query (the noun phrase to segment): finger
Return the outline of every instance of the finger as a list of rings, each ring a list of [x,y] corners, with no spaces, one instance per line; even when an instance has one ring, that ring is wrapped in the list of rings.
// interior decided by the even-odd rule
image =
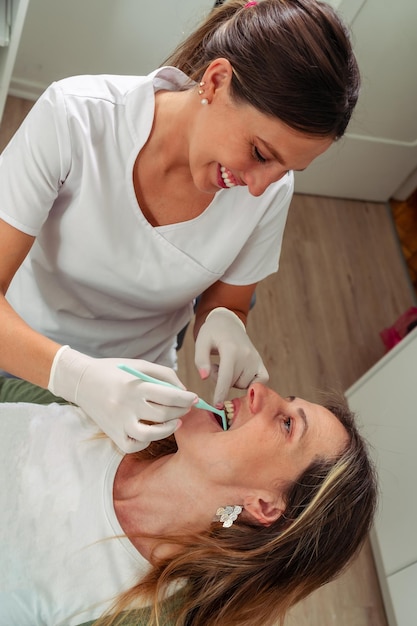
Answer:
[[[220,362],[218,366],[217,381],[214,393],[213,401],[215,406],[222,404],[227,397],[230,389],[233,385],[234,379],[236,375],[234,370],[235,366],[234,359],[229,354],[221,356]]]
[[[247,389],[252,382],[256,382],[256,373],[252,370],[244,370],[241,374],[233,383],[233,387],[240,389]]]
[[[258,370],[252,382],[259,382],[265,384],[267,384],[269,380],[269,374],[266,368],[262,362],[261,365]]]
[[[115,437],[113,440],[121,451],[126,454],[129,454],[141,451],[148,446],[149,442],[142,442],[132,438],[125,434],[123,438],[119,437],[117,441]]]
[[[189,409],[197,399],[197,395],[193,392],[152,383],[135,381],[137,395],[137,401],[144,400],[145,402],[172,408],[173,407],[180,408],[184,414],[184,409]]]
[[[258,364],[258,368],[255,372],[253,369],[248,369],[242,372],[241,376],[234,382],[233,387],[241,389],[248,389],[249,385],[253,383],[258,382],[266,384],[269,379],[269,375],[265,367],[262,362]]]
[[[148,442],[138,441],[140,440],[130,437],[125,431],[124,425],[120,424],[118,428],[108,428],[104,431],[109,438],[113,441],[122,452],[127,454],[129,453],[136,452],[145,448],[148,444]],[[132,422],[136,420],[133,419]]]
[[[211,354],[212,342],[210,336],[205,337],[204,333],[200,330],[195,343],[195,354],[194,361],[197,368],[200,373],[204,373],[204,378],[206,378],[210,375],[211,369],[211,360],[210,356]]]
[[[141,442],[149,443],[152,441],[160,440],[170,436],[179,428],[182,423],[180,419],[176,419],[166,422],[150,425],[148,424],[144,424],[136,420],[126,426],[126,432],[128,436]]]
[[[145,401],[140,409],[140,422],[147,421],[158,424],[164,423],[181,417],[189,412],[190,407],[170,407]]]

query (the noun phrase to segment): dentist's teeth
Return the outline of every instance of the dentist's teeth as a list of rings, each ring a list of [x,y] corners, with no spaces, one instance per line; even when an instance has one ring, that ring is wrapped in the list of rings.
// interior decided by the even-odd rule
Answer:
[[[228,422],[229,426],[233,420],[234,416],[234,407],[232,401],[228,400],[227,399],[224,403],[224,409],[226,414],[226,418]]]
[[[236,183],[230,178],[225,166],[221,166],[221,168],[220,169],[222,178],[226,186],[230,188],[236,186]]]

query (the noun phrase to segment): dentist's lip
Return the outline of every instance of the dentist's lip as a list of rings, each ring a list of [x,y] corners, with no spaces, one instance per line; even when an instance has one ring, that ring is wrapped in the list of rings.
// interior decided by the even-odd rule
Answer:
[[[218,183],[221,188],[226,189],[242,185],[242,184],[235,176],[230,170],[223,165],[219,164],[218,169]]]

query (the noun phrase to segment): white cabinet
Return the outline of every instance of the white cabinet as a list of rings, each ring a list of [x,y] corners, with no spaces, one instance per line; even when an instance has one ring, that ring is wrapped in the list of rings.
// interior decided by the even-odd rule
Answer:
[[[350,408],[357,413],[359,424],[363,425],[362,432],[370,443],[378,470],[380,487],[380,503],[371,540],[390,626],[416,626],[417,622],[417,425],[417,329],[415,329],[350,388],[345,393]]]
[[[0,122],[2,117],[14,65],[20,40],[29,0],[0,0]]]

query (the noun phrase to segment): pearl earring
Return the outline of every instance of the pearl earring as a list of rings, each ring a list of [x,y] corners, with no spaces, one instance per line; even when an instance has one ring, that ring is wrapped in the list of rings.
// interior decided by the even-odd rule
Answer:
[[[200,90],[199,88],[198,93],[199,95],[203,95],[204,94],[204,90],[203,88],[205,84],[204,80],[199,83]],[[207,105],[209,103],[207,98],[202,98],[201,101],[200,101],[203,106]]]

